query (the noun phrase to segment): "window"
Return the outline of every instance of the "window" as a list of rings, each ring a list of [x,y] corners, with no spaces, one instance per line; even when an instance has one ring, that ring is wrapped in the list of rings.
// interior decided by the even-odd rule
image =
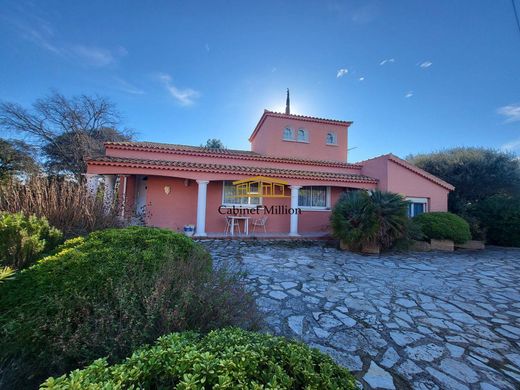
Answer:
[[[222,205],[231,206],[253,207],[261,204],[261,197],[253,197],[247,196],[241,197],[237,197],[236,191],[236,187],[234,186],[232,181],[223,181],[223,192]],[[255,191],[254,190],[254,185],[252,184],[251,192]],[[258,191],[258,185],[256,185],[257,193]]]
[[[428,201],[427,198],[407,198],[405,199],[409,202],[408,209],[408,216],[411,218],[423,213],[427,212],[427,205]]]
[[[305,186],[307,187],[302,187],[299,191],[298,206],[304,208],[308,208],[325,209],[329,207],[330,201],[329,191],[329,187],[323,186]]]
[[[283,134],[283,139],[286,140],[294,140],[293,131],[292,129],[287,127],[287,128],[284,129]]]
[[[326,144],[331,145],[336,145],[337,143],[337,137],[335,132],[329,132],[328,134],[327,132],[326,143]]]
[[[304,129],[299,129],[297,135],[297,140],[300,142],[308,142],[308,134],[306,130]]]

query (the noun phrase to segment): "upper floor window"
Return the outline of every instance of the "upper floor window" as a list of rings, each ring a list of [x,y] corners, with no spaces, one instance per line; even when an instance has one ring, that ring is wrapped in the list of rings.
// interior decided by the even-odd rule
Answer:
[[[284,129],[283,134],[283,139],[286,140],[294,140],[293,131],[292,129],[287,127],[287,128]]]
[[[299,129],[297,135],[297,140],[301,142],[308,142],[308,132],[304,129]]]
[[[336,145],[337,143],[337,136],[335,132],[328,132],[326,138],[326,144],[332,145]]]

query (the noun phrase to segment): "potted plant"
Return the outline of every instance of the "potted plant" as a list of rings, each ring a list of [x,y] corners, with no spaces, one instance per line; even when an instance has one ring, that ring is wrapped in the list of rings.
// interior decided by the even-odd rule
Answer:
[[[407,203],[401,195],[389,192],[377,191],[369,192],[361,190],[345,192],[332,210],[331,223],[334,236],[339,239],[341,248],[373,254],[378,254],[380,250],[390,248],[396,240],[404,236],[407,228]]]

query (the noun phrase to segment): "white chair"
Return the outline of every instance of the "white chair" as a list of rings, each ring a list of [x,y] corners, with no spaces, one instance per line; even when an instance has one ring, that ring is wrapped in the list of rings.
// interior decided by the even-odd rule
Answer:
[[[225,217],[226,222],[225,231],[224,233],[227,234],[231,233],[232,221],[232,217],[228,216]],[[239,223],[235,222],[234,225],[234,229],[236,229],[240,235],[241,232]]]
[[[255,231],[257,226],[258,227],[263,227],[264,233],[266,233],[266,224],[268,217],[266,216],[259,218],[252,221],[253,229],[253,234]]]

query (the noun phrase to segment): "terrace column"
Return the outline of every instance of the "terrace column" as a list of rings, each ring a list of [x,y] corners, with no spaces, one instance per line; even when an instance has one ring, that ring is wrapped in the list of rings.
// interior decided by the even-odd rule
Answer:
[[[198,186],[197,212],[196,229],[196,236],[206,236],[205,228],[206,216],[206,208],[207,190],[207,186],[209,182],[208,180],[197,180]]]
[[[86,182],[87,189],[90,194],[94,196],[98,193],[97,192],[99,185],[99,176],[96,174],[85,174]]]
[[[121,217],[125,218],[125,214],[127,205],[127,186],[128,176],[130,175],[120,175],[120,179],[124,180],[123,181],[123,186],[121,196]]]
[[[115,185],[116,177],[115,175],[104,175],[103,174],[105,187],[104,192],[104,199],[103,197],[105,208],[109,210],[113,203],[114,195],[114,189]]]
[[[299,236],[298,231],[298,213],[294,212],[293,214],[290,214],[290,231],[289,236]],[[298,204],[299,190],[302,186],[296,186],[292,185],[291,187],[290,185],[291,191],[291,209],[295,211],[298,207]]]

